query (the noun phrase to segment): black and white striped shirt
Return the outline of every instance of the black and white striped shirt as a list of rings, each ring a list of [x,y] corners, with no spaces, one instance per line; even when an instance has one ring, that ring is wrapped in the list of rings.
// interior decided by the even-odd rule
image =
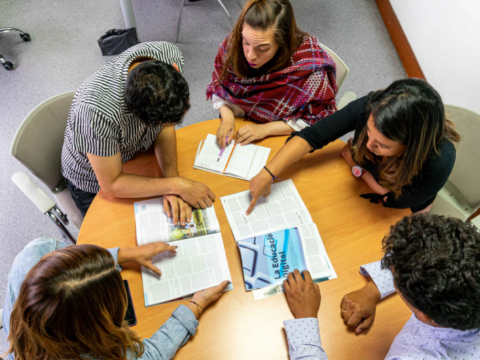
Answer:
[[[100,189],[96,176],[87,157],[87,153],[99,156],[110,157],[120,152],[123,163],[129,160],[139,151],[146,151],[154,142],[161,130],[161,126],[149,127],[134,117],[132,113],[127,110],[124,97],[124,90],[130,64],[136,59],[142,57],[150,57],[171,64],[176,63],[183,75],[184,62],[182,53],[176,46],[167,42],[151,42],[137,45],[129,49],[102,67],[84,82],[75,94],[69,113],[64,139],[61,161],[61,169],[63,176],[81,190],[92,193],[97,193]]]

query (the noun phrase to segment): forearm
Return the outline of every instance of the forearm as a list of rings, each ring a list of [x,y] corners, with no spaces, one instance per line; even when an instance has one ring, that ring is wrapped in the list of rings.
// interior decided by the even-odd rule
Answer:
[[[374,193],[382,195],[386,194],[390,191],[389,190],[383,187],[379,184],[378,184],[374,178],[369,172],[365,172],[361,177]]]
[[[232,109],[229,106],[225,105],[224,104],[219,110],[222,122],[222,123],[227,122],[234,122],[234,113]]]
[[[175,126],[164,126],[161,131],[156,140],[154,145],[155,153],[158,162],[162,170],[164,177],[178,177],[177,152],[177,148]]]
[[[266,166],[273,174],[277,176],[280,174],[289,166],[300,159],[313,149],[305,140],[299,137],[294,137],[284,145],[274,157]]]
[[[266,129],[267,135],[265,136],[272,136],[289,135],[294,131],[286,122],[282,121],[275,121],[273,122],[268,123],[261,125]]]
[[[179,195],[179,177],[163,178],[155,178],[147,177],[131,174],[121,173],[106,187],[102,187],[102,190],[109,195],[119,198],[137,198],[164,195]]]

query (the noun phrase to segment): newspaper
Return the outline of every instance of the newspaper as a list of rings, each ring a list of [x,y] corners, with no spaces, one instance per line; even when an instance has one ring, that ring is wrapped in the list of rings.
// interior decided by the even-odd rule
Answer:
[[[138,245],[159,241],[165,242],[171,245],[178,246],[176,255],[166,252],[157,255],[152,261],[162,272],[161,277],[142,266],[142,275],[145,303],[146,307],[185,297],[209,287],[218,285],[225,280],[231,281],[231,277],[218,221],[213,207],[195,210],[192,215],[192,220],[184,226],[174,225],[172,219],[167,216],[163,209],[163,197],[134,203],[136,225],[137,241]],[[232,283],[226,290],[233,289]]]

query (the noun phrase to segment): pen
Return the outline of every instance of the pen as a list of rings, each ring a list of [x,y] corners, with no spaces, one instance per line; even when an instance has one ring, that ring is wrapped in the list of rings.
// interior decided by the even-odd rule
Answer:
[[[220,152],[219,156],[217,160],[217,162],[219,161],[224,151],[225,147],[222,147],[221,151]],[[225,145],[226,146],[228,142],[229,137],[231,133],[231,130],[230,130],[226,138]]]

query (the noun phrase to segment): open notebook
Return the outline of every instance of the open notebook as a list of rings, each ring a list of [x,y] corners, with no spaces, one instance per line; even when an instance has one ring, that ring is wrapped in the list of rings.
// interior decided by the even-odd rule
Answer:
[[[266,163],[271,149],[253,144],[243,145],[235,145],[233,141],[226,147],[219,161],[217,162],[221,149],[217,144],[215,135],[208,134],[206,140],[202,140],[199,145],[194,164],[194,168],[244,180],[250,180],[259,173]]]

